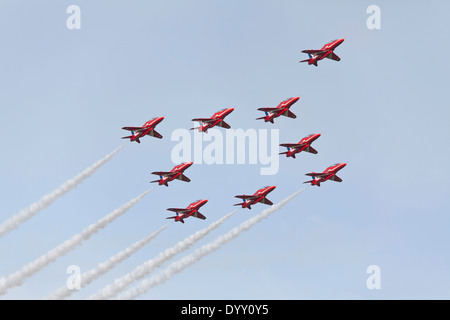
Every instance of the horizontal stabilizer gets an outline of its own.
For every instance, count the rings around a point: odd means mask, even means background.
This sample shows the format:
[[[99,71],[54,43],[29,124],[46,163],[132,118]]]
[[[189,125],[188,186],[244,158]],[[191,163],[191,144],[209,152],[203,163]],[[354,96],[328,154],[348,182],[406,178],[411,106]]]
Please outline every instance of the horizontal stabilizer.
[[[177,217],[178,216],[174,216],[172,217],[168,217],[165,219],[176,219]],[[184,220],[182,219],[178,220],[183,223],[184,223]]]

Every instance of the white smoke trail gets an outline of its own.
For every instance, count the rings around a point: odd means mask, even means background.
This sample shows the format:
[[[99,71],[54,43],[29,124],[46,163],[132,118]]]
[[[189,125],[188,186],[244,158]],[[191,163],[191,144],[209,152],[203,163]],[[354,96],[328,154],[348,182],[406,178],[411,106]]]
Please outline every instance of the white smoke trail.
[[[122,277],[117,279],[112,283],[87,299],[107,299],[114,296],[131,283],[142,278],[167,261],[177,254],[191,247],[194,243],[202,238],[219,226],[227,219],[239,210],[235,210],[203,229],[198,231],[190,236],[179,242],[172,247],[159,254],[153,259],[147,261],[142,264],[129,273]]]
[[[124,144],[107,155],[73,178],[65,182],[52,192],[45,195],[39,200],[10,218],[0,225],[0,237],[17,227],[22,223],[29,219],[40,211],[46,208],[54,202],[55,200],[74,188],[84,180],[94,173],[99,168],[109,160],[120,150],[126,145]]]
[[[245,221],[228,232],[220,236],[210,243],[204,245],[190,254],[172,263],[162,272],[148,279],[144,279],[140,284],[135,287],[130,289],[118,297],[120,299],[133,299],[146,292],[151,288],[168,280],[175,274],[180,272],[188,266],[198,261],[205,256],[218,249],[224,244],[248,230],[254,225],[282,207],[308,187],[304,187],[290,196],[260,213],[260,214]]]
[[[24,279],[34,274],[51,262],[64,255],[79,244],[88,239],[94,234],[118,217],[123,214],[142,199],[142,198],[155,188],[153,187],[130,201],[121,207],[113,211],[96,222],[90,225],[80,232],[56,247],[41,256],[34,261],[29,263],[7,277],[0,278],[0,295],[5,294],[7,290],[12,287],[21,285]]]
[[[113,268],[136,252],[151,241],[153,239],[162,231],[170,225],[168,224],[144,238],[136,242],[132,245],[124,250],[120,251],[120,252],[101,263],[99,263],[97,267],[90,270],[84,273],[80,277],[80,289],[85,287],[93,281]],[[58,300],[66,298],[76,291],[68,288],[68,286],[64,286],[59,289],[52,294],[46,299],[51,300]]]

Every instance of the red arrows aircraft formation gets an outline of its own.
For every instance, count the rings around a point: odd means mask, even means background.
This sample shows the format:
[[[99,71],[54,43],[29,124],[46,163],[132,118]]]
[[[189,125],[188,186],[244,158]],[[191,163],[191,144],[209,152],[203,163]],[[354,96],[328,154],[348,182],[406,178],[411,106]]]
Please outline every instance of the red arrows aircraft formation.
[[[294,119],[297,117],[289,108],[298,101],[301,97],[291,97],[281,102],[275,107],[266,107],[257,109],[264,112],[265,116],[257,118],[257,120],[262,119],[266,122],[274,123],[274,119],[282,115]],[[308,62],[308,64],[318,66],[317,62],[325,58],[327,58],[337,61],[342,60],[333,52],[345,39],[337,39],[326,44],[319,50],[303,50],[302,52],[308,54],[309,58],[299,62]],[[121,129],[131,131],[131,135],[121,138],[140,143],[140,138],[148,135],[161,139],[162,135],[155,131],[155,128],[165,117],[157,117],[147,122],[141,127],[124,127]],[[191,130],[198,129],[198,131],[207,133],[207,130],[216,126],[229,129],[230,125],[224,121],[224,118],[234,111],[234,108],[225,108],[213,114],[211,118],[194,118],[193,121],[202,123],[199,127],[190,128]],[[310,145],[322,135],[318,133],[316,134],[311,134],[303,138],[297,143],[284,143],[279,146],[286,147],[287,151],[279,154],[286,154],[286,157],[296,158],[296,154],[305,151],[314,154],[319,152]],[[183,174],[194,162],[180,164],[176,166],[169,172],[161,171],[151,172],[155,175],[159,175],[160,179],[152,181],[168,187],[168,183],[176,179],[187,182],[192,181]],[[234,206],[251,209],[251,205],[259,203],[270,205],[274,204],[265,197],[277,187],[273,186],[267,186],[258,190],[252,195],[238,195],[234,197],[244,200]],[[209,200],[197,200],[185,208],[169,208],[166,210],[176,212],[176,216],[166,218],[184,223],[184,219],[192,216],[203,220],[207,218],[199,212],[199,208],[206,204]],[[340,170],[346,166],[346,163],[338,163],[327,168],[321,173],[307,173],[306,175],[312,177],[312,180],[304,182],[320,187],[320,184],[328,180],[339,182],[343,181],[335,174]]]
[[[243,203],[234,204],[236,205],[234,206],[242,206],[242,208],[246,208],[251,209],[251,205],[255,204],[259,202],[264,203],[262,204],[272,205],[273,203],[269,200],[266,198],[267,194],[274,190],[277,187],[273,186],[267,186],[257,191],[252,195],[238,195],[234,197],[239,198],[243,200]]]
[[[345,39],[338,39],[330,42],[326,44],[319,50],[305,50],[301,51],[304,53],[308,53],[309,59],[303,60],[299,62],[308,62],[309,65],[313,64],[317,67],[318,66],[317,62],[325,58],[328,58],[336,61],[340,61],[341,60],[334,52],[334,51],[338,45],[339,46],[344,40]]]
[[[203,132],[207,133],[207,130],[217,125],[217,126],[222,127],[226,129],[230,129],[230,125],[225,122],[224,118],[231,113],[234,109],[235,108],[227,108],[219,111],[213,114],[214,115],[210,118],[195,118],[191,120],[194,121],[202,123],[203,124],[199,127],[191,128],[191,130],[198,129],[199,132]]]

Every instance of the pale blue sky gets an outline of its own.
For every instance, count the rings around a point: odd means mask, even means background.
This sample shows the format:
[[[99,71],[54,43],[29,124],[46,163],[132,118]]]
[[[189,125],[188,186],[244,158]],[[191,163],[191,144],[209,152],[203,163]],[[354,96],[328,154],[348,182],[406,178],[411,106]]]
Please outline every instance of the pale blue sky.
[[[449,299],[450,259],[447,246],[450,241],[448,146],[450,112],[447,105],[450,41],[447,2],[328,1],[317,4],[305,1],[23,1],[0,1],[0,133],[4,147],[0,163],[0,219],[1,223],[124,143],[121,127],[140,125],[154,116],[166,116],[158,128],[164,139],[143,138],[141,145],[131,143],[86,181],[15,230],[0,239],[0,275],[7,276],[149,188],[153,171],[171,170],[172,130],[193,127],[192,118],[209,116],[223,107],[236,108],[226,121],[234,128],[279,128],[281,142],[294,142],[315,131],[323,135],[313,144],[319,154],[302,154],[295,159],[280,158],[279,174],[261,177],[258,165],[194,165],[185,172],[192,183],[174,181],[169,188],[158,187],[141,202],[82,245],[5,294],[2,299],[42,299],[67,282],[66,266],[75,264],[87,270],[167,223],[168,207],[182,207],[199,198],[210,199],[201,211],[208,220],[187,219],[185,224],[173,224],[145,248],[71,298],[84,299],[148,259],[233,210],[234,194],[250,193],[267,184],[278,186],[268,197],[276,203],[302,187],[306,172],[320,171],[337,162],[349,163],[339,174],[343,183],[327,182],[319,188],[309,188],[288,205],[220,249],[141,297],[147,299]],[[329,40],[345,37],[345,42],[335,50],[342,61],[321,61],[318,68],[297,62],[306,58],[301,49],[318,49]],[[274,125],[254,120],[262,114],[256,108],[275,105],[289,96],[302,96],[292,108],[298,119],[277,118]],[[251,210],[241,210],[197,245],[205,244],[267,207],[259,204]],[[81,30],[66,29],[66,8],[73,3],[81,7]],[[381,7],[381,30],[368,30],[366,8],[373,3]],[[381,268],[381,290],[368,290],[366,268],[373,263]]]

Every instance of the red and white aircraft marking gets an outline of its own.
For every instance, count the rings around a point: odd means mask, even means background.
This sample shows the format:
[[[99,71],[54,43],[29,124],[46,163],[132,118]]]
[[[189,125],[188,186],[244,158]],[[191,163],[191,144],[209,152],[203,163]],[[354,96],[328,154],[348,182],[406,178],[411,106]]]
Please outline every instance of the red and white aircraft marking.
[[[292,106],[292,105],[300,99],[300,97],[293,97],[281,102],[278,106],[274,108],[272,107],[268,107],[258,108],[258,110],[263,111],[264,111],[266,115],[262,117],[257,118],[257,120],[262,119],[264,119],[265,122],[269,122],[274,123],[273,119],[280,116],[281,115],[292,118],[296,118],[296,115],[288,109]]]
[[[302,151],[311,152],[309,153],[317,154],[318,152],[312,146],[311,148],[311,143],[321,136],[321,134],[312,134],[303,138],[297,143],[292,143],[280,144],[280,146],[288,148],[286,152],[278,153],[281,154],[286,154],[286,157],[291,157],[295,158],[297,153],[299,153]]]
[[[203,132],[207,133],[207,130],[215,126],[223,127],[224,128],[229,129],[230,125],[224,121],[224,118],[231,113],[234,109],[235,108],[225,108],[213,114],[211,118],[195,118],[191,120],[193,121],[200,122],[202,126],[191,128],[191,130],[198,129],[199,132]]]
[[[341,60],[334,52],[334,51],[338,45],[339,46],[344,40],[345,39],[338,39],[330,42],[326,44],[319,50],[303,50],[302,52],[308,54],[309,58],[301,61],[299,62],[308,62],[308,65],[315,64],[313,65],[317,66],[317,62],[325,58],[328,58],[336,61],[340,61]]]
[[[198,209],[208,202],[208,200],[197,200],[189,205],[187,208],[168,208],[167,210],[171,211],[176,212],[176,216],[169,217],[166,219],[174,219],[176,223],[178,221],[184,223],[184,219],[185,219],[191,216],[192,216],[203,220],[207,218],[199,212],[198,213]]]
[[[172,181],[175,179],[182,180],[180,181],[190,182],[191,180],[183,174],[186,169],[190,167],[193,163],[194,162],[189,162],[187,163],[183,163],[174,167],[170,172],[159,171],[157,172],[152,172],[152,174],[159,175],[161,179],[157,180],[151,181],[151,183],[158,182],[160,186],[161,185],[165,185],[166,187],[168,186],[168,182]]]
[[[276,187],[274,186],[267,186],[257,191],[252,195],[238,195],[234,197],[238,198],[243,199],[243,202],[241,203],[234,204],[234,206],[242,206],[242,208],[246,208],[251,209],[251,205],[253,205],[259,202],[268,205],[274,205],[271,201],[266,198],[267,194],[273,191]]]
[[[121,138],[124,139],[130,138],[130,141],[135,141],[139,143],[141,142],[138,140],[146,135],[153,136],[153,137],[161,139],[162,135],[155,131],[155,127],[165,118],[163,117],[156,117],[151,120],[147,121],[142,127],[123,127],[122,129],[130,131],[132,135],[124,137]]]
[[[313,178],[313,180],[307,181],[303,183],[311,183],[312,186],[316,185],[320,187],[320,183],[325,181],[330,180],[338,182],[342,182],[342,179],[337,176],[336,173],[340,170],[346,166],[346,163],[338,163],[329,167],[322,173],[315,173],[315,172],[304,174]]]

